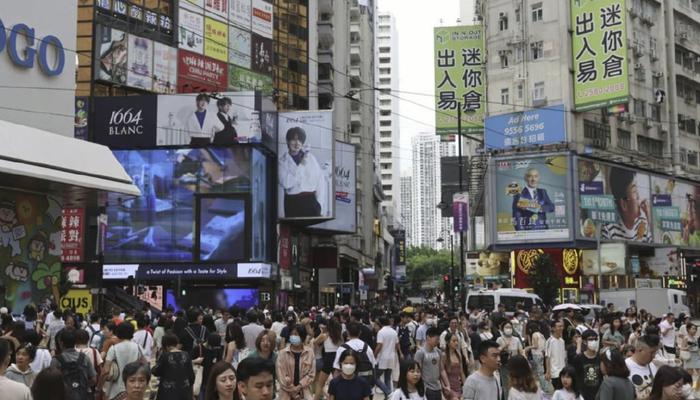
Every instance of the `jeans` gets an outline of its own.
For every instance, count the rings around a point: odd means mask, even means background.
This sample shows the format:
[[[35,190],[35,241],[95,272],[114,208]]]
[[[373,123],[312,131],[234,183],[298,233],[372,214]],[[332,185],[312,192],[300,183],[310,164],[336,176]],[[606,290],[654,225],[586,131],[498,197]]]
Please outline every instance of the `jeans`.
[[[426,400],[442,400],[442,392],[429,389],[425,388],[425,396]]]
[[[392,391],[392,382],[391,378],[392,374],[392,369],[377,369],[376,380],[376,385],[383,391],[386,396],[390,395]]]

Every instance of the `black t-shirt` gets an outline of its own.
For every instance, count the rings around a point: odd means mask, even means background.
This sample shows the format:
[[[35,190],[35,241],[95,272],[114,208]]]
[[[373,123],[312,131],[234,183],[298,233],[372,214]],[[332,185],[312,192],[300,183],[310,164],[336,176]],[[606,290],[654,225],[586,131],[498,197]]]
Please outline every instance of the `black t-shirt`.
[[[332,379],[329,385],[328,394],[335,396],[335,400],[360,400],[370,396],[370,387],[366,380],[357,376],[357,375],[352,379],[344,379],[341,375]]]
[[[576,370],[578,375],[577,378],[581,392],[581,394],[585,400],[594,400],[599,389],[602,383],[603,378],[600,369],[600,358],[597,354],[594,358],[590,358],[583,354],[577,354],[574,358],[572,363]]]

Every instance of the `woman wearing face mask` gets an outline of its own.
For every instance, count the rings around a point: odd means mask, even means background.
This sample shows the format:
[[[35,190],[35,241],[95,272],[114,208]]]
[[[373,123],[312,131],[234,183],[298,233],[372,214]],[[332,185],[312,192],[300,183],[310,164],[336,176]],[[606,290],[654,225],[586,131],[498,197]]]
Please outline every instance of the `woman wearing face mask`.
[[[478,326],[480,338],[482,341],[492,340],[493,338],[493,334],[491,331],[490,325],[490,321],[483,321],[478,324]]]
[[[307,331],[304,326],[299,324],[292,327],[289,333],[289,345],[279,352],[276,369],[279,386],[279,390],[280,400],[310,400],[314,397],[310,387],[315,378],[315,358],[313,350],[304,344],[307,337]]]
[[[400,368],[400,372],[398,384],[398,388],[389,396],[388,400],[426,400],[424,384],[422,380],[420,365],[411,359],[406,359],[401,361]]]
[[[340,355],[339,362],[341,366],[341,374],[331,380],[328,388],[329,400],[368,400],[371,393],[370,386],[364,378],[359,377],[355,374],[357,363],[357,357],[355,351],[347,350]]]
[[[683,389],[684,383],[683,376],[678,368],[667,366],[661,366],[654,377],[654,380],[649,400],[683,400]]]
[[[506,392],[510,389],[508,375],[509,377],[508,365],[507,363],[509,358],[518,355],[522,355],[524,350],[521,342],[519,338],[514,336],[511,322],[506,321],[501,324],[501,332],[502,334],[496,341],[499,346],[501,354],[501,364],[500,373],[504,392]]]
[[[238,392],[236,389],[236,374],[234,369],[231,364],[223,361],[213,364],[206,384],[205,396],[204,400],[239,400]]]
[[[636,395],[634,385],[629,378],[630,372],[620,351],[613,348],[613,350],[607,350],[601,354],[600,370],[605,376],[595,400],[634,400]]]

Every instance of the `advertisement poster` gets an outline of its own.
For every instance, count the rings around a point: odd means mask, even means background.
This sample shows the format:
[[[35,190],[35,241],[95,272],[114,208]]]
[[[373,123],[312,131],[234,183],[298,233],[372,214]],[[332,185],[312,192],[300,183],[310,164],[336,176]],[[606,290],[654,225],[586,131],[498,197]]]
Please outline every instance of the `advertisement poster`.
[[[203,12],[204,8],[204,0],[180,0],[179,4],[181,8],[185,8],[201,14]]]
[[[630,169],[619,167],[589,159],[578,158],[578,174],[580,233],[584,238],[595,240],[598,226],[602,239],[652,243],[650,178],[648,174]]]
[[[221,22],[213,18],[205,17],[205,27],[204,32],[205,38],[204,51],[204,55],[225,63],[228,61],[228,26],[225,22]]]
[[[683,182],[669,177],[651,176],[651,204],[653,220],[653,236],[655,244],[672,245],[692,247],[700,247],[700,215],[698,211],[700,207],[700,187]]]
[[[154,42],[153,73],[153,91],[157,93],[166,94],[173,94],[176,92],[177,78],[178,52],[176,48],[165,45],[158,42]]]
[[[248,69],[251,69],[251,60],[252,40],[250,32],[229,25],[229,36],[228,43],[229,49],[228,51],[229,63],[238,66]]]
[[[512,113],[488,117],[485,124],[485,145],[487,149],[502,149],[519,146],[534,146],[566,142],[566,111],[563,104],[551,106],[531,109],[523,112]]]
[[[204,7],[206,11],[215,15],[225,20],[227,19],[228,15],[229,8],[228,4],[228,0],[204,0]]]
[[[682,273],[680,256],[678,248],[663,248],[659,247],[654,249],[654,255],[650,257],[639,257],[640,267],[639,276],[647,278],[660,278],[666,276],[680,276]]]
[[[509,266],[510,254],[507,253],[483,251],[478,253],[478,257],[468,258],[466,265],[466,274],[468,278],[481,277],[510,276],[510,270]]]
[[[75,109],[74,132],[74,138],[82,140],[88,140],[88,133],[89,129],[88,127],[89,105],[89,97],[81,96],[77,96],[75,99]]]
[[[253,34],[252,37],[252,70],[267,75],[272,75],[272,60],[273,44],[272,40]]]
[[[562,288],[579,288],[581,277],[581,268],[580,255],[581,251],[573,248],[545,248],[543,249],[528,249],[516,250],[514,253],[514,278],[513,287],[523,289],[527,289],[531,288],[529,280],[530,276],[534,270],[535,263],[542,255],[547,255],[554,265],[555,269],[560,276]]]
[[[192,12],[180,7],[179,14],[179,21],[178,38],[179,48],[185,50],[199,54],[204,54],[204,16],[199,13]]]
[[[482,133],[484,128],[485,102],[485,62],[483,25],[466,26],[442,27],[434,28],[434,53],[435,62],[434,67],[436,102],[436,131],[438,135],[458,134],[457,108],[461,106],[462,133]]]
[[[279,188],[278,215],[280,219],[329,219],[334,217],[334,190],[333,167],[334,144],[332,128],[332,111],[314,111],[312,112],[293,112],[279,113],[279,136],[278,145],[279,163],[278,170]]]
[[[629,86],[627,48],[626,19],[626,2],[622,0],[587,0],[583,1],[571,1],[572,48],[574,57],[574,106],[577,111],[581,111],[612,106],[616,104],[627,103],[629,99]]]
[[[336,141],[335,144],[335,165],[334,169],[335,183],[335,219],[311,226],[314,228],[347,233],[355,233],[356,231],[356,165],[356,147],[352,144]]]
[[[238,91],[259,91],[263,93],[263,95],[271,95],[273,90],[273,81],[270,76],[262,75],[246,69],[232,65],[229,65],[229,90]]]
[[[152,80],[153,72],[153,41],[131,34],[129,37],[127,71],[127,86],[148,90],[152,90],[153,84]]]
[[[118,84],[125,85],[127,81],[128,36],[125,32],[112,28],[101,25],[96,26],[97,33],[95,42],[96,42],[97,65],[95,69],[96,79],[112,82]]]
[[[62,206],[55,198],[5,190],[0,201],[0,216],[3,220],[0,224],[0,271],[3,275],[5,306],[14,314],[21,314],[27,304],[39,304],[50,295],[60,299],[59,290],[62,272],[60,243],[62,219]]]
[[[183,93],[206,92],[221,92],[226,90],[227,86],[227,64],[198,54],[180,50],[178,56],[178,69],[179,73],[178,78],[178,92]]]
[[[625,244],[621,243],[602,243],[600,253],[601,267],[598,266],[598,250],[582,250],[582,264],[583,274],[587,276],[604,275],[626,275],[625,261],[626,259],[626,251]]]
[[[251,30],[252,7],[251,0],[229,0],[229,19],[231,23],[235,25],[243,28],[247,30]]]
[[[239,142],[259,142],[261,138],[261,130],[259,113],[255,108],[255,100],[256,96],[254,92],[222,92],[216,98],[203,94],[158,95],[157,127],[157,146],[164,146],[195,144],[202,145],[211,143],[216,144],[229,144]],[[199,110],[205,113],[201,122],[194,113]]]
[[[95,142],[109,147],[113,149],[141,147],[152,147],[155,143],[156,117],[157,96],[128,96],[94,97],[95,109],[92,122]]]
[[[75,312],[83,315],[87,315],[94,311],[92,304],[92,295],[89,289],[70,289],[60,300],[60,308],[63,310],[75,310]]]
[[[250,190],[250,149],[242,147],[210,148],[191,149],[121,150],[114,151],[114,155],[142,192],[143,196],[108,205],[107,210],[109,220],[104,255],[105,263],[172,262],[188,262],[199,261],[201,255],[194,253],[196,193],[208,193],[246,191]],[[203,220],[209,223],[218,215],[215,228],[206,224],[201,232],[206,235],[207,243],[228,243],[240,228],[238,219],[231,219],[228,211],[214,207],[206,214],[212,218]],[[217,246],[207,248],[207,254],[211,254]]]
[[[560,241],[570,239],[570,207],[571,202],[570,163],[567,155],[549,155],[502,159],[495,160],[492,198],[495,202],[496,243],[520,243],[524,241]]]
[[[226,288],[220,289],[198,288],[194,288],[188,291],[188,296],[175,296],[173,289],[167,289],[165,299],[166,306],[171,308],[175,311],[186,310],[198,304],[211,304],[211,308],[228,310],[234,307],[240,310],[246,310],[259,305],[259,289],[255,288]]]
[[[252,0],[252,14],[251,27],[253,32],[262,36],[268,39],[273,39],[273,4],[264,0]]]
[[[138,296],[139,299],[148,303],[149,305],[157,310],[161,311],[163,307],[163,298],[164,294],[163,290],[163,286],[144,286],[144,292]]]
[[[61,235],[61,262],[83,262],[84,246],[85,212],[83,208],[64,208],[62,212]],[[29,250],[38,250],[33,248]],[[33,243],[37,244],[38,242]]]

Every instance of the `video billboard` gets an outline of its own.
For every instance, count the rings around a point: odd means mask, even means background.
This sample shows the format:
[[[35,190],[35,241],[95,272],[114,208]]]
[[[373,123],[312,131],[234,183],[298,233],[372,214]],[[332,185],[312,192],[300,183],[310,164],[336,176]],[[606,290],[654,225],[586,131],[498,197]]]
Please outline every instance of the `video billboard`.
[[[248,207],[246,199],[242,198],[220,197],[201,197],[198,210],[199,238],[199,259],[214,262],[225,262],[245,259],[248,238],[246,234]]]
[[[203,287],[187,289],[187,296],[176,296],[174,290],[170,289],[166,289],[166,307],[170,307],[176,311],[189,309],[191,307],[206,304],[215,309],[224,309],[228,310],[234,307],[242,310],[246,310],[259,305],[259,290],[252,288],[210,288]]]
[[[572,35],[572,48],[574,59],[574,106],[577,112],[629,102],[628,56],[627,49],[626,18],[626,2],[622,0],[570,0]]]
[[[311,226],[314,228],[340,232],[352,233],[356,232],[356,163],[356,149],[355,145],[339,141],[335,141],[335,159],[334,174],[335,180],[334,184],[335,188],[335,218],[331,220]]]
[[[492,218],[496,243],[520,243],[530,241],[566,241],[572,238],[571,224],[572,198],[573,189],[571,183],[570,160],[567,154],[551,154],[495,159],[495,168],[493,168],[491,198],[495,206],[492,210]]]
[[[595,239],[599,227],[601,239],[653,243],[652,226],[650,176],[644,172],[600,162],[596,160],[579,157],[577,162],[579,205],[579,219],[580,235],[585,239]]]
[[[332,123],[332,111],[322,111],[286,112],[279,113],[278,120],[279,137],[278,142],[278,152],[279,156],[278,175],[279,183],[278,215],[279,219],[318,219],[323,220],[333,218],[334,214],[333,176],[334,162],[333,158],[334,146]]]
[[[484,125],[485,105],[485,62],[483,25],[464,26],[434,27],[434,69],[436,101],[436,131],[438,135],[458,134],[457,108],[461,106],[462,133],[483,132]]]

